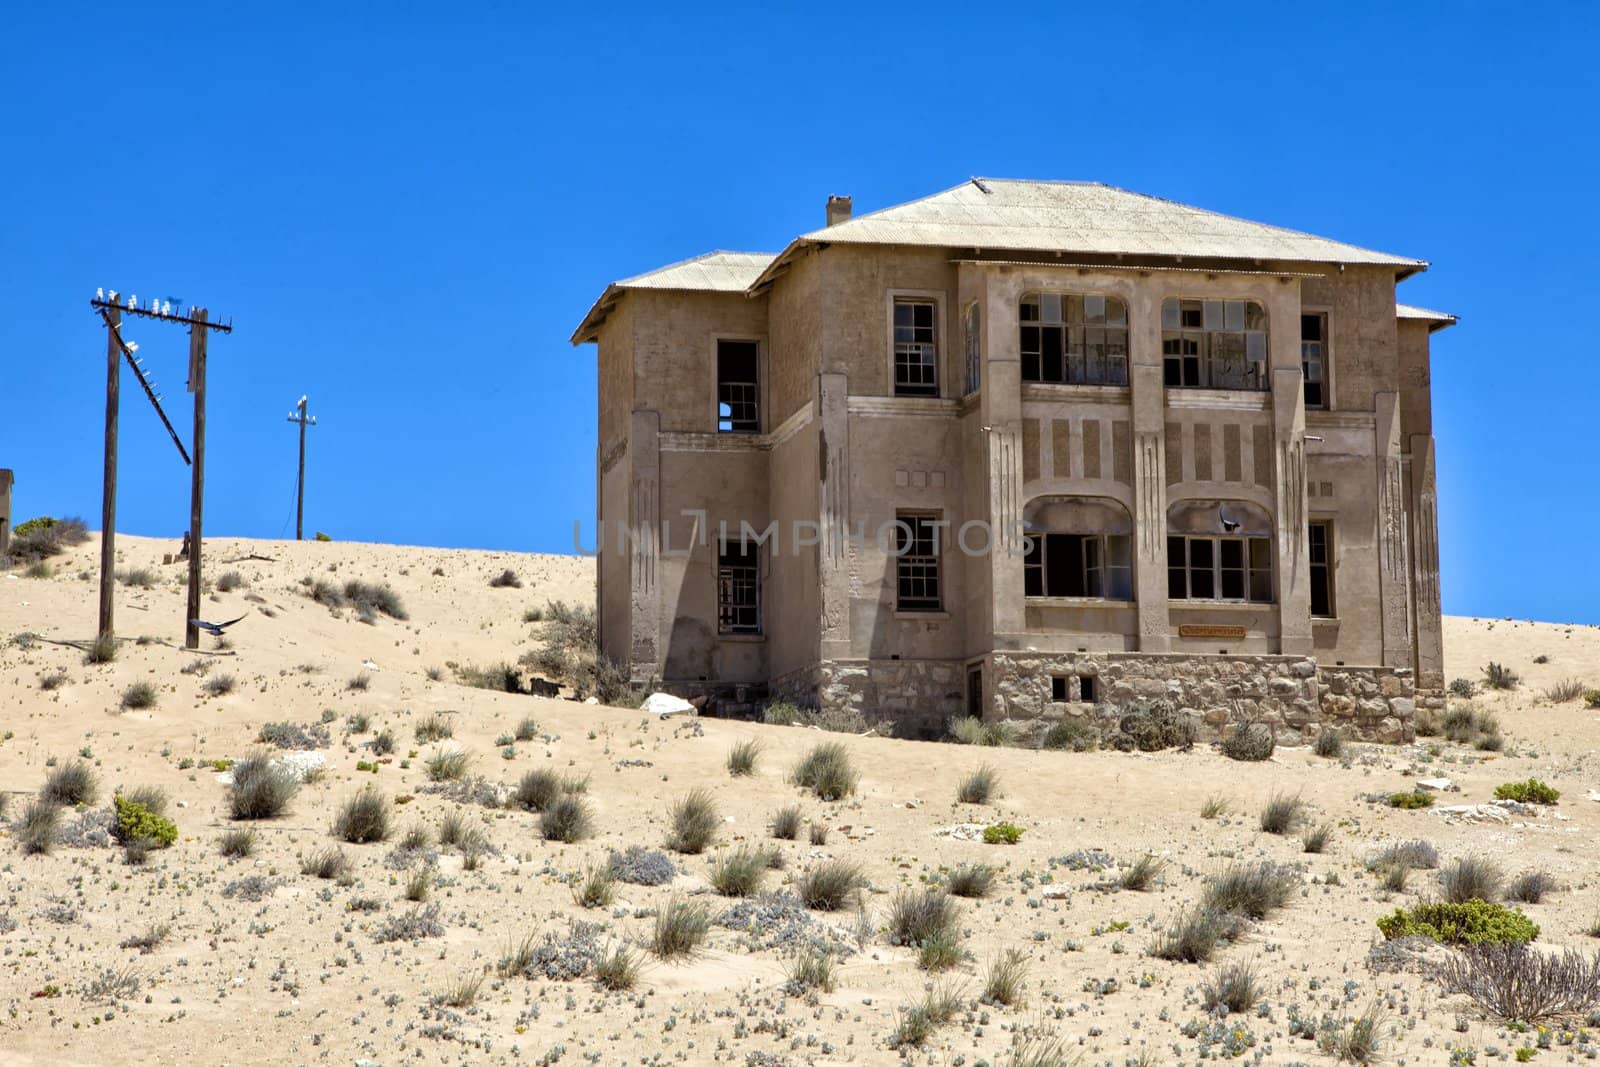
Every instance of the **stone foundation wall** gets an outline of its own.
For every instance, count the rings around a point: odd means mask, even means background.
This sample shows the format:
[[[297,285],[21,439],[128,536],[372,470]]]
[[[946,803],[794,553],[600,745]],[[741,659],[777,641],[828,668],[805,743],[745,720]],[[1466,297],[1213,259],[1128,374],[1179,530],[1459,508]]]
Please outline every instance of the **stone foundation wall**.
[[[931,660],[833,660],[784,675],[772,683],[773,693],[808,707],[858,712],[868,723],[893,722],[895,736],[932,738],[944,735],[948,721],[964,714],[964,667],[961,661]]]

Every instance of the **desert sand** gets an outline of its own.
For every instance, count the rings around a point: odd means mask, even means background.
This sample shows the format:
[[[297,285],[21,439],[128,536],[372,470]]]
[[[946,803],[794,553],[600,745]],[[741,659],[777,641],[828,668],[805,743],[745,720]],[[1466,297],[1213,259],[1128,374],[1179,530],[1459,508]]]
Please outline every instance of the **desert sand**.
[[[91,815],[119,789],[153,785],[169,794],[179,839],[138,866],[94,836],[25,856],[14,825],[0,831],[0,1064],[512,1063],[1007,1064],[1025,1040],[1054,1036],[1084,1064],[1193,1063],[1226,1056],[1215,1035],[1235,1031],[1241,1062],[1333,1062],[1312,1038],[1290,1034],[1294,1017],[1343,1024],[1379,1008],[1382,1059],[1444,1065],[1459,1048],[1484,1061],[1538,1043],[1441,990],[1421,962],[1391,970],[1372,963],[1379,916],[1438,894],[1437,872],[1420,869],[1395,893],[1364,862],[1379,846],[1424,837],[1446,858],[1488,856],[1509,874],[1548,870],[1558,888],[1524,911],[1540,925],[1539,946],[1595,948],[1600,712],[1543,698],[1544,688],[1572,676],[1600,688],[1600,628],[1505,620],[1447,619],[1448,676],[1475,679],[1491,659],[1521,674],[1520,687],[1473,698],[1497,716],[1507,744],[1498,754],[1430,737],[1409,746],[1348,745],[1343,760],[1282,747],[1266,762],[1232,762],[1210,746],[1149,754],[970,747],[701,718],[658,719],[630,710],[464,687],[451,667],[514,661],[539,640],[523,613],[553,600],[592,602],[593,562],[575,558],[357,544],[216,539],[205,546],[208,577],[236,570],[247,584],[206,598],[206,619],[246,618],[198,655],[182,650],[183,566],[160,564],[172,542],[122,536],[118,565],[156,571],[154,588],[117,587],[118,657],[93,666],[76,647],[95,632],[97,538],[52,560],[53,577],[0,576],[0,782],[15,821],[55,765],[85,758],[99,783]],[[706,880],[711,860],[744,843],[778,847],[785,866],[765,878],[771,890],[830,857],[860,862],[868,882],[858,911],[810,912],[817,935],[845,947],[833,992],[785,993],[790,954],[769,935],[717,926],[687,962],[657,960],[647,949],[655,910],[673,897],[728,909]],[[282,818],[257,821],[254,854],[225,859],[217,839],[234,824],[215,762],[250,755],[263,723],[319,724],[329,711],[325,774],[300,789]],[[1298,865],[1302,882],[1287,904],[1199,965],[1148,955],[1151,942],[1228,863],[1263,859]],[[470,774],[509,785],[534,768],[586,779],[595,835],[570,845],[541,839],[539,815],[428,791],[427,756],[453,747],[471,755]],[[697,786],[713,793],[723,822],[706,855],[671,855],[680,873],[666,886],[621,885],[608,907],[578,907],[567,879],[631,845],[663,849],[671,802]],[[919,968],[915,949],[890,945],[883,930],[895,895],[970,862],[1000,869],[992,895],[958,901],[964,960],[939,976]],[[500,975],[498,963],[523,938],[567,934],[574,919],[603,924],[602,942],[634,946],[645,965],[633,991],[607,992],[592,980]],[[427,905],[402,899],[412,872],[390,862],[405,829],[438,826],[454,810],[484,830],[491,848],[469,870],[460,849],[438,848]],[[862,775],[855,796],[827,803],[788,783],[791,767],[818,741],[842,741]],[[303,579],[385,581],[402,599],[410,618],[363,621],[310,600]],[[1221,963],[1253,961],[1264,992],[1259,1005],[1206,1036],[1200,989]],[[392,801],[396,835],[384,843],[340,844],[329,833],[339,805],[370,784]],[[1497,784],[1532,776],[1561,790],[1560,804],[1485,821],[1444,814],[1441,807],[1489,803]],[[917,1047],[890,1047],[902,1011],[932,985],[960,992],[964,1006]],[[1308,802],[1308,824],[1332,826],[1325,852],[1304,853],[1300,834],[1264,834],[1257,814],[1272,795],[1287,793]],[[989,965],[1013,948],[1029,961],[1019,1005],[979,1004]],[[830,830],[825,844],[770,839],[772,813],[793,803]],[[1440,775],[1455,783],[1433,809],[1397,810],[1370,799]],[[1002,795],[985,805],[956,804],[957,784],[981,764],[996,769]],[[437,904],[438,936],[381,942],[384,925]],[[939,834],[944,827],[1008,821],[1025,830],[1015,846]],[[344,883],[301,873],[303,859],[335,844],[353,861]],[[1117,873],[1149,852],[1166,862],[1146,892],[1115,888]],[[753,776],[729,776],[729,749],[752,738],[763,747]],[[356,769],[384,728],[398,744],[376,773]],[[1595,1055],[1595,1046],[1556,1039],[1534,1062]],[[439,715],[453,726],[448,741],[416,742],[415,724]],[[124,710],[122,693],[138,681],[155,686],[154,707]],[[535,740],[496,745],[529,715],[538,723]],[[474,975],[483,978],[474,1003],[441,999]],[[492,588],[488,579],[509,567],[524,587]],[[167,932],[148,952],[128,942],[165,925]],[[1231,813],[1202,819],[1206,799],[1221,795]],[[225,696],[201,688],[222,674],[237,682]],[[252,902],[241,887],[254,876],[266,895]]]

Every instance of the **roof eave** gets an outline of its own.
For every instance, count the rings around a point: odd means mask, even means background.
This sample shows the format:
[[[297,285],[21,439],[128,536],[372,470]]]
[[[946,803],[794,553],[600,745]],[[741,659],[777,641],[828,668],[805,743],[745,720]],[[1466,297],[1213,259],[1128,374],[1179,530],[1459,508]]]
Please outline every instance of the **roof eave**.
[[[592,341],[597,342],[600,328],[612,309],[619,300],[624,291],[617,283],[611,283],[591,307],[570,338],[570,343],[575,346]]]

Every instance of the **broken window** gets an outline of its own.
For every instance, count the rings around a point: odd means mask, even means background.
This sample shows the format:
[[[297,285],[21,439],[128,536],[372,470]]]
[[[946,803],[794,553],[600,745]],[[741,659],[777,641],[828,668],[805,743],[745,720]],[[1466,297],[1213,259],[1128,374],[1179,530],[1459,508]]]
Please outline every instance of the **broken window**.
[[[966,368],[966,379],[965,394],[970,394],[980,389],[981,379],[981,349],[979,329],[980,323],[979,304],[975,301],[967,306],[963,316],[963,327]]]
[[[1304,382],[1305,406],[1309,408],[1326,408],[1329,403],[1326,381],[1327,365],[1327,342],[1328,322],[1326,314],[1310,313],[1301,315],[1301,354]]]
[[[1162,338],[1165,386],[1177,388],[1192,387],[1238,390],[1267,390],[1268,339],[1266,314],[1257,302],[1240,300],[1192,300],[1168,299],[1162,303]]]
[[[759,545],[746,541],[724,541],[719,544],[717,582],[719,634],[759,634],[761,630],[760,610]]]
[[[1051,701],[1056,702],[1069,702],[1069,687],[1070,677],[1057,675],[1051,677]]]
[[[1331,521],[1314,521],[1309,524],[1308,537],[1310,588],[1310,612],[1313,617],[1334,617],[1332,537]]]
[[[941,577],[940,573],[939,518],[937,514],[915,513],[899,513],[896,520],[895,553],[897,560],[897,609],[903,611],[940,611],[942,606]]]
[[[937,396],[939,392],[937,374],[936,331],[936,303],[930,300],[895,299],[893,311],[894,367],[894,394],[898,396]]]
[[[1119,600],[1132,600],[1130,537],[1125,534],[1082,534],[1045,533],[1029,535],[1024,559],[1025,597],[1088,597]]]
[[[1273,598],[1271,543],[1268,537],[1225,537],[1170,535],[1168,541],[1169,599],[1214,600],[1249,602],[1271,602]]]
[[[760,431],[759,402],[758,344],[753,341],[718,340],[717,345],[717,372],[718,432],[756,433]]]
[[[1029,293],[1023,295],[1019,309],[1022,376],[1024,381],[1072,384],[1127,385],[1128,328],[1126,306],[1122,300],[1098,294]]]

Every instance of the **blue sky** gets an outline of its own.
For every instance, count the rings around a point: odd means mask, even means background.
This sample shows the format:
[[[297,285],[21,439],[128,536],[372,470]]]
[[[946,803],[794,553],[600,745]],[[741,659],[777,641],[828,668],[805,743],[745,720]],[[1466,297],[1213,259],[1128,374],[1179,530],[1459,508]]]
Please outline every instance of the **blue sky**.
[[[310,433],[306,528],[356,540],[567,552],[574,517],[593,521],[595,350],[566,342],[606,282],[714,248],[773,251],[821,222],[826,194],[852,193],[858,213],[935,192],[973,176],[1091,179],[1432,261],[1433,269],[1401,286],[1403,300],[1459,313],[1463,324],[1434,337],[1434,373],[1446,611],[1600,623],[1600,483],[1594,341],[1597,159],[1597,18],[1591,5],[1329,5],[1309,16],[1288,5],[925,5],[892,13],[730,7],[668,17],[610,4],[597,16],[551,14],[527,3],[443,4],[256,6],[252,10],[14,5],[0,47],[0,465],[17,468],[17,516],[78,513],[98,526],[104,337],[86,302],[96,286],[207,304],[238,327],[211,345],[207,531],[218,535],[293,536],[294,435],[284,416],[303,392],[322,423]],[[134,384],[124,378],[119,530],[178,538],[187,523],[188,473]],[[181,427],[188,424],[184,333],[174,326],[130,323]]]

